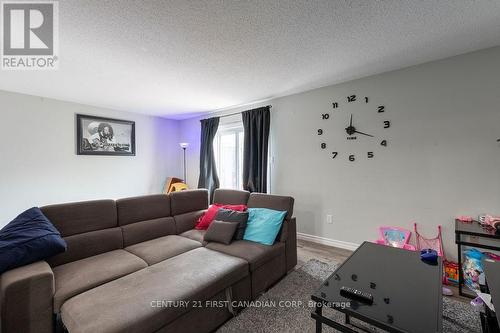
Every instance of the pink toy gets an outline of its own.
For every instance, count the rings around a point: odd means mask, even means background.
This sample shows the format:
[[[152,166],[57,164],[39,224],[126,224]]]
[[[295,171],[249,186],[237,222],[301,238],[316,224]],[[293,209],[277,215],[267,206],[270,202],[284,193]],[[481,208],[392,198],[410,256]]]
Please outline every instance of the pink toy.
[[[441,227],[439,224],[438,229],[438,233],[437,237],[433,238],[426,238],[421,235],[417,230],[417,225],[418,224],[414,223],[414,229],[416,240],[416,250],[431,249],[437,251],[438,255],[442,257],[444,261],[445,259],[442,243],[442,236]]]
[[[460,216],[456,218],[460,221],[463,222],[469,223],[473,222],[473,218],[469,216]]]
[[[384,227],[379,227],[379,231],[380,239],[377,240],[376,243],[404,249],[414,251],[415,247],[409,244],[408,243],[410,239],[411,235],[411,231],[402,228],[396,227],[382,226]]]
[[[490,216],[492,215],[486,215],[485,219],[485,223],[491,227],[497,229],[495,230],[500,230],[500,217]]]
[[[438,255],[442,257],[443,264],[445,267],[448,263],[445,257],[442,242],[442,234],[441,227],[442,226],[438,225],[438,235],[434,238],[425,238],[418,232],[417,227],[417,223],[414,223],[414,229],[416,240],[416,247],[417,251],[425,249],[432,249],[436,251]],[[442,286],[442,293],[449,296],[454,294],[449,288],[443,287]],[[448,284],[448,281],[445,272],[443,272],[443,283]]]

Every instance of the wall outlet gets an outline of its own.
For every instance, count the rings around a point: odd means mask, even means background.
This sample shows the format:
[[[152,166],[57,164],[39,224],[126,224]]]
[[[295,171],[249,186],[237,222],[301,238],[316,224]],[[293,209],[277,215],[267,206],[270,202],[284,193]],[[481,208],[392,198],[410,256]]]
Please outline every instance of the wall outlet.
[[[333,224],[333,217],[332,215],[328,215],[327,214],[326,219],[327,224]]]

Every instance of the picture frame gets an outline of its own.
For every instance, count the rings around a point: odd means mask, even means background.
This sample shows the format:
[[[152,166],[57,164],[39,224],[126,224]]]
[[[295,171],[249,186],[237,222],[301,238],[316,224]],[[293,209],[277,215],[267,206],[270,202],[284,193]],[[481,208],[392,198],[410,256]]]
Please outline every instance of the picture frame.
[[[136,152],[135,141],[135,122],[126,120],[117,119],[81,114],[76,114],[76,133],[77,155],[96,155],[119,156],[135,156]]]

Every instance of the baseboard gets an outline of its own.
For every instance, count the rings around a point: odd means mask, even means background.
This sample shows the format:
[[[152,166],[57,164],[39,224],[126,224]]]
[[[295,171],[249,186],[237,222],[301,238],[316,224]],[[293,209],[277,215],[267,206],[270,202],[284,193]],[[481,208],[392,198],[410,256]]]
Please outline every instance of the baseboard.
[[[355,243],[348,242],[317,236],[303,233],[297,232],[297,238],[303,240],[325,245],[336,247],[352,251],[356,250],[360,245]]]

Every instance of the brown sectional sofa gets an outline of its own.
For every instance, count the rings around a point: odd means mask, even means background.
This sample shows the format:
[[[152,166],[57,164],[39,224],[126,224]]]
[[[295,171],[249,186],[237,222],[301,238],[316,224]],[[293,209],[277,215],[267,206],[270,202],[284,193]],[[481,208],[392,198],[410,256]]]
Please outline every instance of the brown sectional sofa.
[[[261,207],[287,211],[286,219],[274,245],[269,246],[247,241],[235,241],[229,245],[203,241],[204,231],[194,229],[196,221],[208,207],[208,195],[206,190],[194,190],[174,193],[170,195],[153,195],[116,200],[103,200],[46,206],[41,209],[58,229],[67,243],[69,249],[64,253],[42,261],[8,271],[0,276],[0,304],[1,332],[45,332],[62,331],[62,324],[70,333],[93,332],[211,332],[232,316],[227,307],[205,307],[205,301],[247,301],[255,298],[281,278],[296,265],[296,225],[293,216],[293,198],[240,191],[219,189],[215,191],[214,202],[228,204],[246,204],[250,207]],[[178,301],[190,301],[188,306]]]

